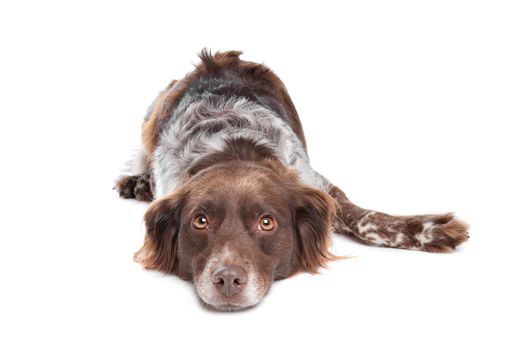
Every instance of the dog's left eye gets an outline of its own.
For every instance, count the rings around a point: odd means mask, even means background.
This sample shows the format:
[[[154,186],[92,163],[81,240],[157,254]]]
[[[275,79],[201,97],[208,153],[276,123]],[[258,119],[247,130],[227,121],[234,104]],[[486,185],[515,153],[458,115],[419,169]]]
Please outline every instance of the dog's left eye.
[[[207,218],[203,215],[197,215],[193,220],[193,226],[198,229],[204,229],[208,227],[208,222]]]
[[[261,218],[259,222],[258,229],[264,231],[270,231],[274,229],[275,225],[275,221],[272,217],[268,216],[265,216]]]

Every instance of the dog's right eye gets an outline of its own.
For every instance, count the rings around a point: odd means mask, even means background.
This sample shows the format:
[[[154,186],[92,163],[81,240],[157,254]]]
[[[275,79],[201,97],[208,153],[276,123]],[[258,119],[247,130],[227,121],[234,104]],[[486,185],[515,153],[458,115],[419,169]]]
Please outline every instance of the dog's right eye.
[[[193,222],[193,226],[197,229],[204,229],[208,227],[208,222],[207,218],[203,215],[198,215],[194,217]]]
[[[275,228],[276,224],[275,220],[271,217],[269,216],[265,216],[261,218],[259,222],[258,229],[262,231],[271,231]]]

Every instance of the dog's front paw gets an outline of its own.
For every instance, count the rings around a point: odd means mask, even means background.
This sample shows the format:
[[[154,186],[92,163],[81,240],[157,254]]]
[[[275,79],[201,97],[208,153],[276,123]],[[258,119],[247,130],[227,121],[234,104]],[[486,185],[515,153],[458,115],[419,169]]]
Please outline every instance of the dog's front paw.
[[[134,190],[134,194],[136,199],[140,201],[143,201],[150,202],[154,200],[151,186],[150,177],[146,175],[142,175],[137,179],[136,184]]]
[[[136,199],[140,201],[148,201],[148,202],[153,200],[153,195],[151,189],[150,181],[150,177],[146,174],[141,174],[143,175],[125,176],[121,177],[117,182],[114,188],[119,194],[122,198],[132,198]]]
[[[137,182],[138,176],[123,176],[117,180],[116,184],[114,188],[119,194],[120,197],[127,198],[127,199],[131,198],[135,198],[134,190]]]
[[[412,239],[417,246],[419,250],[434,252],[450,252],[469,238],[468,233],[468,226],[467,224],[456,219],[452,213],[441,215],[426,215],[419,218],[418,223],[412,223],[420,227],[419,232],[413,234]]]

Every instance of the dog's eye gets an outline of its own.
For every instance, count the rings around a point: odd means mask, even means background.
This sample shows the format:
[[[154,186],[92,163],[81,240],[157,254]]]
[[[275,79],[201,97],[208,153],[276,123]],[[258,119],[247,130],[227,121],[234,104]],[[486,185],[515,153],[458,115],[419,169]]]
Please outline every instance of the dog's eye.
[[[198,229],[204,229],[208,227],[208,222],[207,218],[203,215],[197,215],[193,220],[193,226]]]
[[[266,231],[270,231],[274,229],[275,225],[275,221],[272,217],[266,216],[265,216],[260,219],[258,229],[261,230]]]

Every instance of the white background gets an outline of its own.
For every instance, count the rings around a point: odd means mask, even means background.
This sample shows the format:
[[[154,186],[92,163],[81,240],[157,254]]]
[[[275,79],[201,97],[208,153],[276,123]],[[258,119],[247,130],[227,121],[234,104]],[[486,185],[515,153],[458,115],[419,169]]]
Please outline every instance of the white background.
[[[0,257],[0,349],[269,349],[278,348],[363,349],[524,348],[524,217],[525,12],[521,1],[368,1],[352,2],[228,2],[95,2],[6,1],[0,4],[0,138],[2,194]],[[260,306],[241,313],[209,312],[201,307],[190,283],[144,270],[131,259],[143,240],[142,216],[148,205],[119,198],[112,189],[113,181],[139,141],[141,121],[151,100],[171,79],[183,77],[197,60],[196,53],[205,46],[215,50],[243,49],[245,59],[268,64],[284,80],[302,118],[313,165],[363,207],[398,214],[455,212],[471,225],[469,242],[450,255],[367,247],[346,238],[334,237],[333,252],[356,257],[333,263],[319,275],[302,274],[276,284]]]

